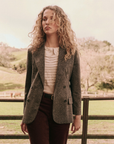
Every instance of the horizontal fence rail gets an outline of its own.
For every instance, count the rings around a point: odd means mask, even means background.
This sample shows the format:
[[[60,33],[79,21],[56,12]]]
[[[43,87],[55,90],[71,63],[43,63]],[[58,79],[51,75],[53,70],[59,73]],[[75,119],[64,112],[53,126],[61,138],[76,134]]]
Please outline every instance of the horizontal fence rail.
[[[88,115],[88,120],[114,120],[114,115],[104,115],[100,116],[96,115],[90,115],[89,117]],[[0,115],[0,120],[22,120],[23,115],[6,115],[8,116],[4,115]],[[81,116],[81,119],[83,119],[83,116]]]
[[[81,117],[82,121],[83,119],[82,134],[76,134],[78,135],[74,134],[74,135],[69,134],[68,138],[71,139],[82,139],[81,144],[87,144],[87,139],[114,139],[114,135],[108,134],[87,134],[88,126],[88,120],[114,120],[114,115],[88,115],[89,105],[89,101],[102,100],[114,100],[114,96],[106,97],[101,97],[97,95],[97,97],[89,97],[88,95],[84,95],[86,96],[82,97],[83,105],[83,115]],[[29,138],[28,135],[18,134],[0,134],[0,139],[27,139]],[[0,115],[0,120],[22,120],[23,115]],[[0,102],[22,102],[25,100],[21,99],[10,99],[2,98],[1,97]]]

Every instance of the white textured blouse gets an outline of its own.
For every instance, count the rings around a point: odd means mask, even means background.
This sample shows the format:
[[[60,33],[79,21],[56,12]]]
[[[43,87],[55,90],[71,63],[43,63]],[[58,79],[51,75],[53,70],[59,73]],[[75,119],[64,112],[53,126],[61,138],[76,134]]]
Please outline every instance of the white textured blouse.
[[[59,47],[54,48],[48,47],[45,46],[45,75],[44,79],[45,77],[44,82],[44,92],[48,94],[53,94],[54,92],[55,83],[56,79],[56,75],[58,62],[59,48]]]

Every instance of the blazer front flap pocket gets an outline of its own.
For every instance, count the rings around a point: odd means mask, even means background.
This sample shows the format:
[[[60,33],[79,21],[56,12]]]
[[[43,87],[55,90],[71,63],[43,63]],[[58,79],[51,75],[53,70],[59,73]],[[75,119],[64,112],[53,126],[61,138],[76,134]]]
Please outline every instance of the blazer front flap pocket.
[[[72,98],[69,98],[68,101],[69,106],[71,104],[73,104]]]

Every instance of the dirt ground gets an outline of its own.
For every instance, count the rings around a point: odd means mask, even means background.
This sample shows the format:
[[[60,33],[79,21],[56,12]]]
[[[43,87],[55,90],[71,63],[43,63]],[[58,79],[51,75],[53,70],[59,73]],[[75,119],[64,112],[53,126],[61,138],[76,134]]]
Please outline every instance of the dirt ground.
[[[0,144],[30,144],[29,141],[30,140],[0,140]],[[87,144],[114,144],[114,140],[89,140],[88,139]],[[81,140],[69,140],[68,139],[67,144],[81,144]]]

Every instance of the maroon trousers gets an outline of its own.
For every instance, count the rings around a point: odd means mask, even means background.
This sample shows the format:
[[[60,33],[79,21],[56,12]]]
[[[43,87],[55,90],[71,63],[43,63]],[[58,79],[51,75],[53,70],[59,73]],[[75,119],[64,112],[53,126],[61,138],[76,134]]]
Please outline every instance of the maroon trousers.
[[[54,121],[52,115],[52,110],[53,100],[44,97],[44,94],[43,94],[41,102],[37,115],[35,119],[32,123],[28,124],[27,125],[28,130],[29,134],[29,136],[31,144],[66,144],[68,136],[69,129],[69,125],[71,124],[59,124],[55,122]]]

